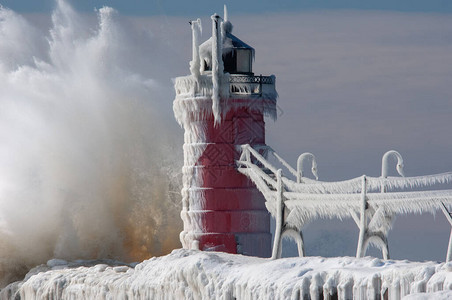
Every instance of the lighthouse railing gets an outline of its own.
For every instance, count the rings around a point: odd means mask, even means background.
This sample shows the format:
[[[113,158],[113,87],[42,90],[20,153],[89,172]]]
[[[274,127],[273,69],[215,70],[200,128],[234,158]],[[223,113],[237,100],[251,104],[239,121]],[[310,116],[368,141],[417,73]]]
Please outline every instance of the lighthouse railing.
[[[262,75],[258,76],[242,74],[230,74],[229,78],[230,92],[232,94],[236,94],[257,95],[262,96],[270,92],[272,93],[276,93],[274,88],[275,82],[275,76],[264,76]]]
[[[230,94],[233,95],[245,96],[262,97],[276,100],[277,94],[275,87],[276,78],[274,75],[268,76],[257,76],[242,74],[229,74],[226,76],[221,76],[221,83],[222,95]],[[198,97],[212,97],[212,74],[202,74],[198,76],[191,75],[176,77],[174,80],[175,89],[177,98]]]

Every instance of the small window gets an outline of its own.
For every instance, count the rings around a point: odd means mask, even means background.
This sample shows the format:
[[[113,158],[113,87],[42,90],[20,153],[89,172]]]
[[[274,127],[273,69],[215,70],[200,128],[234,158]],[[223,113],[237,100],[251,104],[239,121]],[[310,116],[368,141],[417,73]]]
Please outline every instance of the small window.
[[[201,68],[205,71],[211,71],[211,67],[207,61],[207,60],[204,59],[203,62],[203,68]]]
[[[252,73],[252,67],[251,69],[252,63],[252,51],[249,49],[236,49],[237,63],[237,72],[240,73]]]
[[[232,50],[223,55],[224,71],[226,73],[236,73],[236,55],[234,54],[234,50]]]

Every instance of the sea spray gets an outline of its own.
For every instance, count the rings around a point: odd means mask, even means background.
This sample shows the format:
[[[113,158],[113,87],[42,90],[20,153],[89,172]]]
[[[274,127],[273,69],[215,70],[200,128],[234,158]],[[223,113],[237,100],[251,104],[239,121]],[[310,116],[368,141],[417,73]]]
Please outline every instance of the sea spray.
[[[167,54],[157,50],[159,41],[141,33],[126,32],[114,10],[107,7],[97,10],[98,21],[94,22],[91,16],[77,14],[65,1],[57,0],[50,30],[36,27],[25,18],[6,8],[0,8],[0,128],[0,287],[19,278],[30,268],[53,257],[67,259],[92,258],[111,258],[128,261],[143,259],[152,255],[164,254],[179,246],[178,236],[181,226],[179,216],[180,205],[179,184],[180,152],[173,144],[179,132],[172,122],[171,111],[162,111],[164,101],[171,102],[170,74],[161,74],[161,64],[169,59]],[[147,50],[152,51],[152,57],[144,55]],[[138,64],[142,69],[136,70]]]

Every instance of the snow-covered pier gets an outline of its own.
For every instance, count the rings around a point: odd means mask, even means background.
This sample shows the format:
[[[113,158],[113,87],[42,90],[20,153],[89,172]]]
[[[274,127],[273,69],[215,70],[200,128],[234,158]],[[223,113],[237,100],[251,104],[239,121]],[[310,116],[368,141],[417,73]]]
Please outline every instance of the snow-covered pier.
[[[109,266],[103,261],[91,267],[83,266],[83,262],[67,263],[63,261],[56,264],[52,261],[31,271],[22,282],[14,283],[1,291],[0,299],[273,299],[401,299],[405,296],[411,295],[415,299],[447,299],[452,296],[452,265],[448,263],[396,261],[392,260],[383,261],[377,258],[367,257],[358,259],[350,257],[324,258],[319,257],[289,258],[275,260],[216,252],[208,252],[179,249],[166,256],[149,259],[135,266],[127,265],[121,266],[115,265]]]

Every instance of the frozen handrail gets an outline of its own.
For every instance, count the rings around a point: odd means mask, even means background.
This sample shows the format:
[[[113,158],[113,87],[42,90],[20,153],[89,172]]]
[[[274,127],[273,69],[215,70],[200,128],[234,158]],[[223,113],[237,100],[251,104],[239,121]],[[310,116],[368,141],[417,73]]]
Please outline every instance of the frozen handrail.
[[[310,181],[309,178],[305,178],[303,172],[303,161],[309,158],[312,162],[311,172],[318,180],[317,169],[317,164],[314,155],[310,153],[304,153],[299,156],[297,163],[297,171],[286,161],[278,154],[277,154],[275,150],[268,146],[265,146],[264,151],[266,153],[270,153],[297,179],[297,183],[301,181],[301,177],[303,177],[303,181]],[[242,153],[240,159],[236,162],[243,165],[246,162],[251,163],[251,155],[261,164],[270,171],[272,172],[274,177],[276,178],[277,168],[272,165],[268,160],[255,149],[248,144],[244,144],[246,145],[241,145]],[[285,183],[290,184],[284,178]]]
[[[232,94],[236,94],[255,95],[262,96],[269,93],[274,93],[275,76],[257,76],[241,74],[230,74],[229,79],[229,84],[230,88],[229,92]]]
[[[268,84],[274,84],[274,76],[261,76],[263,75],[258,76],[246,75],[240,75],[234,74],[229,77],[229,83],[247,83]]]
[[[272,165],[263,155],[249,145],[241,145],[242,151],[240,158],[237,162],[239,171],[249,177],[263,194],[266,200],[266,207],[273,216],[282,222],[277,235],[279,241],[275,240],[273,258],[280,257],[281,249],[280,239],[286,232],[298,242],[300,257],[304,253],[301,229],[306,222],[318,218],[353,218],[360,230],[360,237],[357,252],[358,257],[363,256],[369,243],[373,243],[382,249],[384,258],[389,258],[387,239],[387,234],[391,226],[393,214],[420,213],[427,211],[431,212],[441,209],[452,225],[452,216],[448,209],[452,204],[452,190],[434,190],[406,191],[407,188],[420,188],[452,182],[452,172],[412,177],[387,177],[387,157],[394,154],[398,160],[396,168],[399,174],[403,175],[403,161],[400,154],[393,150],[387,152],[382,160],[382,177],[375,177],[363,176],[344,181],[334,182],[328,182],[312,180],[304,177],[298,182],[284,176],[281,170]],[[272,153],[281,164],[296,178],[302,175],[294,169],[271,148],[265,147],[263,153]],[[447,261],[452,259],[452,231],[448,250]],[[282,209],[278,208],[281,201]]]
[[[382,183],[384,184],[386,189],[390,190],[412,188],[420,188],[430,186],[437,184],[444,184],[452,182],[452,172],[421,176],[409,177],[389,177],[385,178],[379,177],[368,177],[367,189],[373,192],[380,191]],[[302,193],[317,193],[321,194],[340,193],[356,193],[361,190],[360,181],[360,177],[342,181],[334,182],[316,181],[303,178],[304,183],[298,184],[293,181],[289,182],[285,181],[289,190]]]

